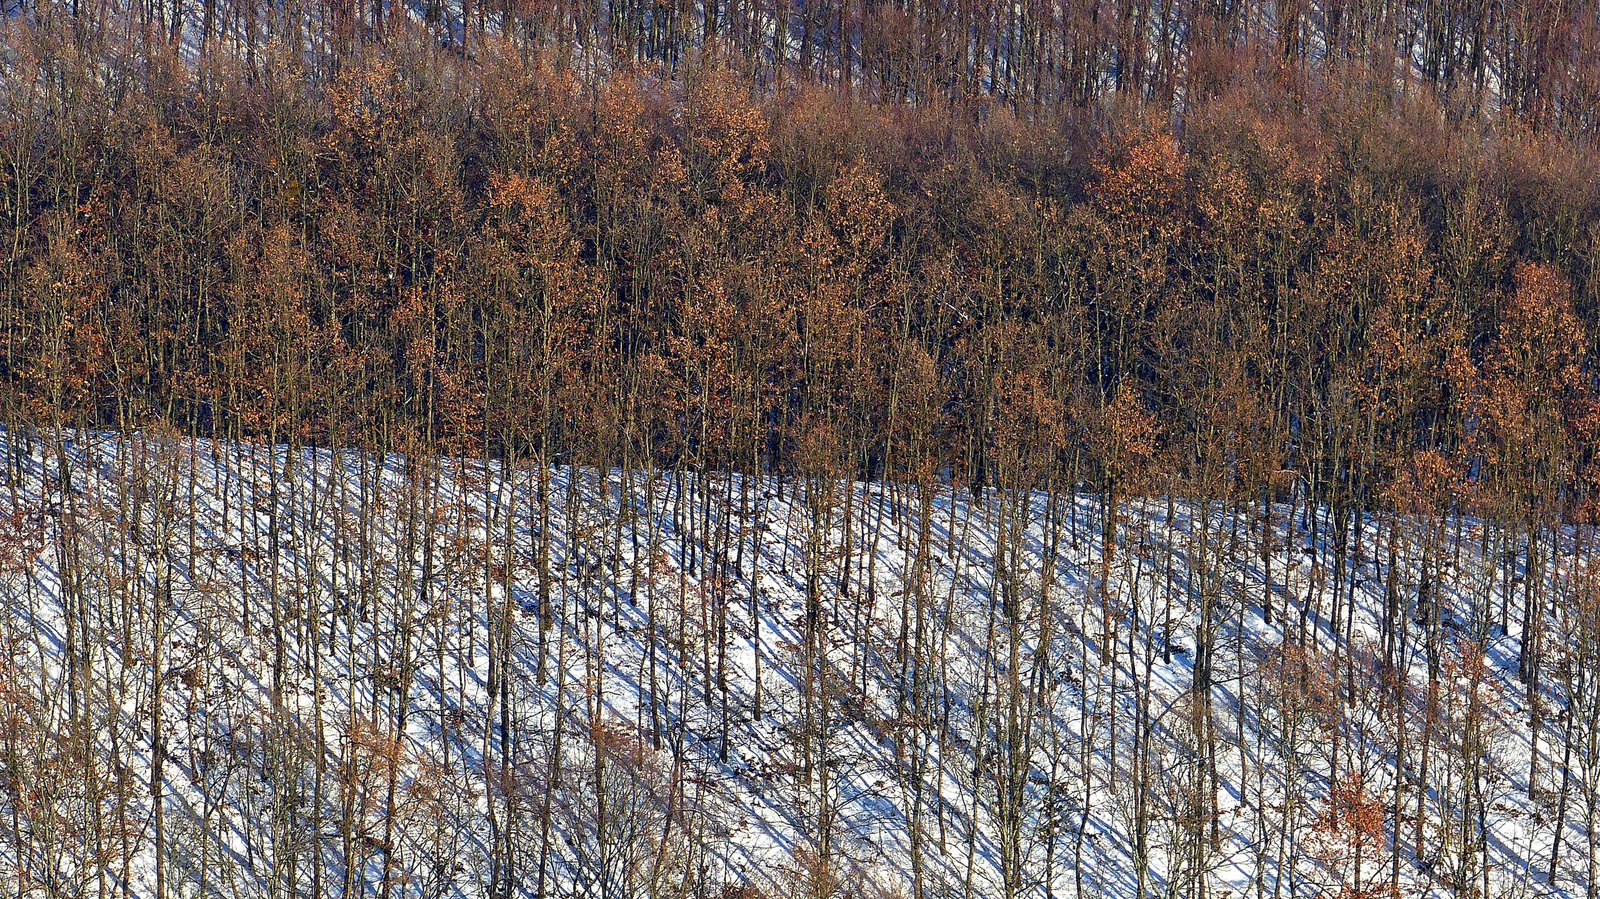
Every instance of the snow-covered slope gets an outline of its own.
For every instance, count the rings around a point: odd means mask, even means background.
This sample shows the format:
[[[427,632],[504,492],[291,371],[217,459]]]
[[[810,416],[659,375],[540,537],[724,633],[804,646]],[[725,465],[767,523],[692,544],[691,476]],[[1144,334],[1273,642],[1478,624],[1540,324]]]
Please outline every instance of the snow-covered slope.
[[[1587,565],[1569,532],[1530,580],[1516,538],[1471,521],[1365,520],[1338,565],[1329,517],[1293,505],[1205,507],[1153,497],[1123,501],[1107,549],[1104,514],[1091,498],[759,479],[667,472],[507,469],[474,461],[389,458],[163,438],[70,435],[9,446],[0,497],[4,790],[0,794],[0,891],[7,895],[258,896],[729,895],[753,889],[780,895],[1369,895],[1383,892],[1582,895],[1589,885],[1597,753],[1583,712],[1565,716],[1564,696],[1594,690],[1569,663]],[[1549,622],[1536,689],[1516,679],[1522,602],[1537,591]],[[1555,884],[1548,879],[1556,816],[1565,822]],[[1406,620],[1382,641],[1385,599]]]

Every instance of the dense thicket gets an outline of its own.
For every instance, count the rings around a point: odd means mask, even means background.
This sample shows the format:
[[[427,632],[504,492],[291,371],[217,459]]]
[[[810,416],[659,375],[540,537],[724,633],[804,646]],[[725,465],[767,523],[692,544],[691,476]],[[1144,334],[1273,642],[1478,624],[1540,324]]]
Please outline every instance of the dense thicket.
[[[802,76],[766,90],[743,76],[733,51],[678,64],[608,68],[545,48],[509,18],[462,57],[427,29],[385,28],[385,41],[292,32],[287,11],[260,51],[211,42],[184,57],[132,18],[50,9],[18,17],[7,29],[0,114],[5,223],[3,413],[8,424],[131,427],[159,418],[193,434],[385,448],[415,440],[456,453],[586,462],[954,480],[1250,496],[1297,481],[1331,506],[1372,508],[1426,483],[1426,502],[1464,503],[1533,524],[1588,513],[1600,288],[1600,182],[1582,124],[1508,112],[1455,115],[1449,82],[1373,84],[1374,58],[1267,54],[1263,36],[1233,40],[1227,55],[1186,53],[1186,104],[1154,101],[1148,88],[1104,93],[1104,102],[1020,104],[983,92],[905,102],[865,89],[865,74],[828,86]],[[280,38],[339,50],[314,71]],[[1562,39],[1587,39],[1592,12],[1571,11]],[[1233,75],[1203,91],[1215,55]],[[1556,94],[1583,109],[1580,79]],[[1243,74],[1270,56],[1270,79]],[[728,11],[706,7],[708,32]]]

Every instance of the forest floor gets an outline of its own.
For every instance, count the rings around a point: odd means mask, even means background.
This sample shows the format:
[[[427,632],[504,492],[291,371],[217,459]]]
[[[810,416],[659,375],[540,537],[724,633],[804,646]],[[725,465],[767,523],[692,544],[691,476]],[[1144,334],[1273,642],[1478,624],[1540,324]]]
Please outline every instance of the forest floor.
[[[452,459],[425,461],[168,439],[84,435],[3,450],[12,462],[0,487],[6,749],[11,778],[0,804],[0,884],[66,895],[155,895],[158,834],[167,895],[490,895],[665,895],[688,884],[742,884],[783,893],[974,896],[1271,896],[1424,894],[1583,895],[1590,875],[1581,758],[1562,748],[1582,724],[1562,719],[1557,677],[1532,690],[1517,675],[1526,572],[1514,538],[1472,520],[1368,519],[1349,529],[1340,565],[1329,511],[1296,504],[1199,504],[1154,496],[1121,501],[1110,549],[1096,498],[864,483],[811,484],[717,474],[517,468]],[[1566,533],[1537,577],[1555,617],[1579,561]],[[1555,884],[1549,878],[1557,807],[1566,821]],[[70,734],[88,734],[86,758],[66,750]],[[1211,688],[1193,687],[1208,646]]]

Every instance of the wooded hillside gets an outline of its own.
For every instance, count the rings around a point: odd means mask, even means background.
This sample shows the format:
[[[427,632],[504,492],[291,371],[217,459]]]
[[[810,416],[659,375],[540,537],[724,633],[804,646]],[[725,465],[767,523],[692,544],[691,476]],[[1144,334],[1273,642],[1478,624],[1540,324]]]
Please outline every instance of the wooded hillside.
[[[703,495],[695,578],[735,584],[735,475],[811,502],[811,532],[803,644],[816,640],[822,597],[847,598],[852,514],[841,485],[886,484],[910,496],[1091,501],[1101,569],[1072,600],[1094,610],[1102,671],[1150,672],[1112,639],[1155,626],[1109,587],[1112,566],[1133,558],[1129,503],[1174,502],[1224,515],[1235,540],[1194,594],[1193,729],[1178,743],[1215,751],[1213,612],[1253,607],[1283,641],[1357,657],[1356,592],[1377,590],[1375,666],[1419,674],[1430,697],[1504,641],[1530,718],[1528,793],[1567,821],[1594,656],[1588,571],[1600,507],[1600,166],[1600,24],[1594,3],[1167,3],[957,4],[753,3],[124,5],[8,3],[0,49],[1,422],[6,438],[7,574],[30,578],[85,621],[105,594],[43,576],[36,537],[75,547],[88,526],[58,518],[75,484],[72,440],[100,432],[282,453],[334,448],[425,467],[449,459],[535,475],[517,526],[548,534],[550,472],[638,472],[724,488],[723,507]],[[1397,772],[1385,825],[1363,836],[1421,858],[1429,757],[1386,745]],[[1488,890],[1488,799],[1449,809],[1461,891]],[[89,647],[62,641],[71,707],[53,740],[93,731]],[[541,635],[555,624],[547,541],[531,563]],[[47,677],[17,694],[9,714],[51,719]],[[317,576],[273,577],[267,595],[331,589]],[[812,646],[804,695],[822,695],[830,675]],[[14,746],[7,781],[13,811],[29,802]],[[1316,556],[1304,590],[1283,587],[1305,547]],[[1002,880],[1008,893],[1039,885],[1013,857]],[[516,633],[503,621],[488,655],[506,666]],[[1194,774],[1214,798],[1223,780],[1212,760]],[[146,511],[101,511],[139,533]],[[1213,827],[1221,811],[1214,800],[1185,807]],[[1428,700],[1416,714],[1441,729],[1445,707]],[[273,518],[265,558],[288,558]],[[1021,635],[1023,605],[992,619]],[[160,716],[160,652],[148,670]]]

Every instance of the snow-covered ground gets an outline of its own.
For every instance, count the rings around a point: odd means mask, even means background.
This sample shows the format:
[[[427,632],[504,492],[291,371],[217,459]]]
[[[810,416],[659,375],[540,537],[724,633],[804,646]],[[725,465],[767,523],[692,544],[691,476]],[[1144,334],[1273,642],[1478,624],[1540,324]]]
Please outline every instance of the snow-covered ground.
[[[1589,887],[1594,762],[1562,697],[1592,687],[1565,660],[1587,562],[1572,531],[1542,553],[1535,585],[1549,619],[1538,691],[1518,681],[1526,541],[1474,521],[1367,518],[1337,565],[1330,514],[1274,504],[1264,551],[1262,508],[1135,497],[1121,502],[1109,551],[1095,498],[756,479],[728,475],[489,465],[181,440],[80,434],[7,446],[0,485],[1,709],[0,892],[6,895],[258,896],[708,895],[739,884],[782,895],[1273,896],[1410,894],[1583,895]],[[1385,593],[1404,617],[1405,640],[1381,641]],[[1557,813],[1566,821],[1555,884],[1548,876]],[[1210,644],[1212,687],[1195,692],[1196,661]]]

